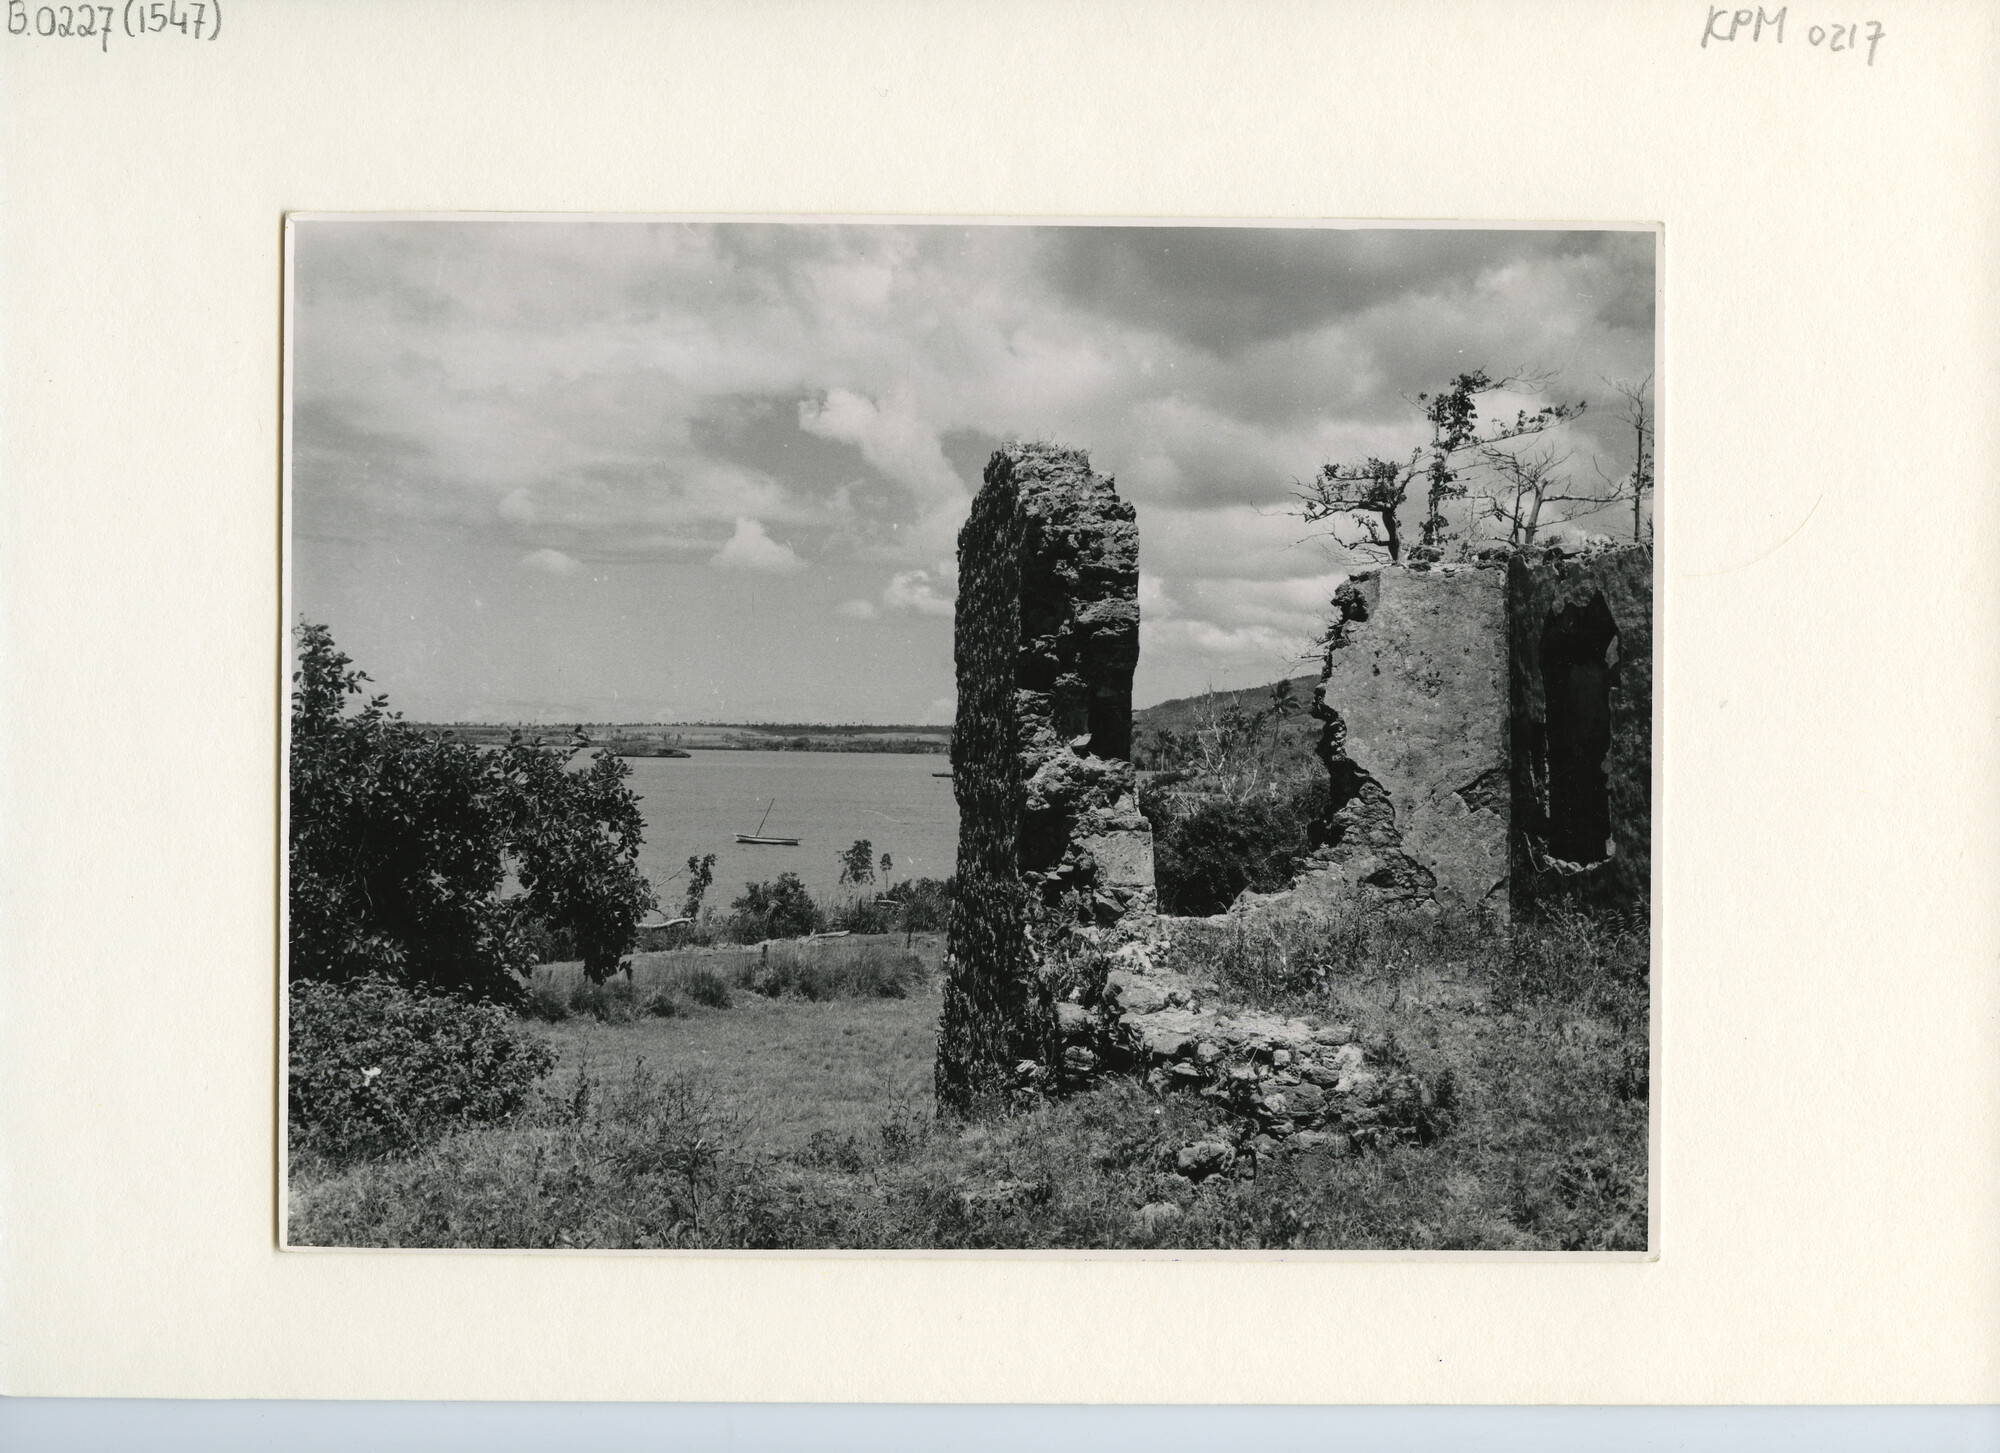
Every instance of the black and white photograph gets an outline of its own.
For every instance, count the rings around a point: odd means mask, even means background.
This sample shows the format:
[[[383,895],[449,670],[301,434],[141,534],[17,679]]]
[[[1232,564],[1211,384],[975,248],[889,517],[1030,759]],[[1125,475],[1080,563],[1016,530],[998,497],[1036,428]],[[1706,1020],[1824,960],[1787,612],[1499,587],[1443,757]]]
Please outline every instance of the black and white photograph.
[[[1660,229],[1652,225],[736,220],[590,216],[296,214],[285,223],[281,1236],[286,1247],[722,1251],[1535,1254],[1649,1256],[1654,1228],[1654,693]]]

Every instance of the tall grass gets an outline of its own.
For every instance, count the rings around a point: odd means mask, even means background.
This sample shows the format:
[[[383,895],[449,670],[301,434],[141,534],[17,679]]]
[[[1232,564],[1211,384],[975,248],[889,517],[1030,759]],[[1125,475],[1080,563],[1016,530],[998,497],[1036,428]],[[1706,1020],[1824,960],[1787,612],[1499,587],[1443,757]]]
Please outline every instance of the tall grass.
[[[670,951],[633,955],[631,975],[592,985],[574,964],[544,965],[534,971],[524,1012],[555,1023],[576,1015],[619,1024],[646,1017],[672,1018],[700,1008],[728,1009],[738,993],[819,1001],[838,999],[900,999],[921,991],[935,979],[942,951],[941,934],[867,935]]]
[[[293,1178],[292,1239],[303,1244],[615,1247],[1636,1249],[1645,1246],[1648,1195],[1646,938],[1636,926],[1572,917],[1506,929],[1476,920],[1331,916],[1290,925],[1185,938],[1180,966],[1210,981],[1214,999],[1352,1024],[1360,1041],[1453,1088],[1454,1123],[1432,1143],[1358,1152],[1330,1146],[1268,1153],[1239,1121],[1195,1094],[1156,1095],[1126,1079],[981,1124],[938,1119],[928,1096],[934,975],[915,1001],[865,998],[810,1002],[794,988],[768,998],[743,986],[767,961],[748,950],[725,972],[733,1009],[687,1023],[568,1024],[551,1031],[568,1058],[533,1112],[508,1125],[460,1130],[414,1155],[305,1170]],[[1200,1140],[1223,1140],[1235,1153],[1230,1171],[1197,1182],[1173,1173],[1178,1150]],[[637,1044],[654,1045],[700,1077],[626,1067]],[[799,947],[801,965],[815,952],[853,941]]]

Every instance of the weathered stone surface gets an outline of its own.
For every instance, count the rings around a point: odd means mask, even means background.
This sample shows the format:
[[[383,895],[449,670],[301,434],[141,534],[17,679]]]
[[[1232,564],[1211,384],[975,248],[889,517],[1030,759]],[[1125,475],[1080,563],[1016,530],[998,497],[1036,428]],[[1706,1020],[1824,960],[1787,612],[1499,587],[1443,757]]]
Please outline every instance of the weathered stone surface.
[[[1636,545],[1572,553],[1539,549],[1516,557],[1509,565],[1510,707],[1514,755],[1510,797],[1514,825],[1510,897],[1519,912],[1551,898],[1576,898],[1601,907],[1645,911],[1650,907],[1653,555],[1650,547]]]
[[[1142,818],[1135,821],[1123,821],[1112,831],[1085,836],[1077,846],[1092,856],[1098,881],[1116,888],[1125,888],[1149,894],[1153,892],[1155,883],[1154,858],[1150,826]]]
[[[1208,1140],[1195,1143],[1180,1150],[1176,1158],[1176,1168],[1182,1174],[1198,1180],[1228,1168],[1235,1158],[1234,1149],[1220,1140]]]
[[[1357,574],[1339,586],[1314,713],[1324,723],[1319,749],[1333,788],[1335,812],[1291,889],[1275,894],[1243,894],[1231,914],[1272,917],[1354,905],[1485,907],[1501,921],[1554,896],[1629,911],[1650,908],[1652,553],[1647,546],[1488,552],[1475,562],[1384,569]]]
[[[1381,569],[1356,575],[1339,588],[1313,713],[1324,723],[1318,750],[1332,781],[1335,809],[1324,843],[1290,896],[1268,906],[1298,911],[1341,898],[1373,903],[1484,905],[1506,913],[1508,807],[1506,599],[1504,572],[1492,564]]]
[[[1099,992],[1082,1004],[1061,1007],[1066,1045],[1088,1050],[1089,1060],[1066,1052],[1066,1068],[1088,1070],[1065,1081],[1073,1086],[1107,1070],[1141,1075],[1155,1090],[1194,1090],[1226,1110],[1253,1131],[1280,1141],[1307,1129],[1339,1131],[1358,1144],[1372,1145],[1387,1139],[1420,1139],[1435,1132],[1429,1092],[1381,1041],[1359,1044],[1351,1024],[1320,1025],[1272,1013],[1212,1006],[1213,988],[1192,981],[1171,966],[1173,947],[1163,938],[1157,945],[1129,944],[1119,950]]]
[[[1282,1110],[1291,1115],[1317,1116],[1324,1108],[1326,1095],[1324,1090],[1309,1081],[1283,1090],[1279,1098],[1283,1101]]]
[[[1116,997],[1121,1008],[1132,1014],[1151,1014],[1168,1007],[1167,991],[1156,982],[1132,970],[1120,969],[1111,971],[1106,977],[1106,991]]]
[[[945,998],[936,1075],[940,1104],[961,1111],[1025,1087],[1047,1066],[1079,1063],[1058,1053],[1064,1039],[1047,976],[1029,936],[1033,922],[1061,912],[1125,937],[1147,933],[1156,915],[1150,828],[1138,810],[1130,753],[1132,676],[1138,657],[1137,532],[1133,511],[1079,451],[1043,444],[1012,444],[994,453],[959,540],[960,574],[955,641],[959,701],[951,757],[961,823],[957,883],[948,924]]]
[[[1138,650],[1137,535],[1132,511],[1078,451],[1014,444],[995,454],[962,535],[957,645],[960,697],[952,760],[961,821],[958,889],[952,905],[937,1080],[941,1105],[965,1111],[995,1095],[1079,1087],[1106,1073],[1136,1073],[1156,1089],[1194,1090],[1232,1114],[1232,1140],[1347,1150],[1438,1133],[1431,1092],[1379,1036],[1219,1005],[1215,988],[1177,972],[1176,934],[1240,929],[1240,920],[1163,920],[1157,915],[1150,828],[1138,810],[1130,750],[1130,685]],[[1504,918],[1520,888],[1522,858],[1547,880],[1551,852],[1510,854],[1510,823],[1537,823],[1567,843],[1598,833],[1567,778],[1548,764],[1587,761],[1595,743],[1558,709],[1592,684],[1609,679],[1605,863],[1577,869],[1599,893],[1644,892],[1649,802],[1650,571],[1611,552],[1581,560],[1559,555],[1363,572],[1340,586],[1315,708],[1335,806],[1311,865],[1287,894],[1243,896],[1231,913],[1294,914],[1333,905],[1485,908]],[[1182,1149],[1174,1164],[1186,1174],[1250,1173],[1221,1141]],[[1531,771],[1509,754],[1526,726],[1541,734]]]
[[[1145,1026],[1140,1032],[1141,1042],[1149,1056],[1155,1060],[1167,1061],[1187,1059],[1193,1054],[1195,1041],[1187,1031],[1170,1026],[1153,1024]]]
[[[1347,1155],[1353,1147],[1349,1137],[1338,1132],[1318,1131],[1300,1131],[1290,1142],[1290,1149],[1302,1152],[1321,1151],[1333,1156]]]

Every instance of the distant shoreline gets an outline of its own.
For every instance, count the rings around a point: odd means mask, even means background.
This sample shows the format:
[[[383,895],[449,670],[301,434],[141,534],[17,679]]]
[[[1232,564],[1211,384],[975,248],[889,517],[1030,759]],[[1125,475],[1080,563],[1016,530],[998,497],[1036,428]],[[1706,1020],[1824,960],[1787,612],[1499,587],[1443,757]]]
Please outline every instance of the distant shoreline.
[[[616,755],[629,758],[680,758],[698,751],[783,751],[913,755],[944,755],[950,749],[950,728],[918,725],[697,724],[583,723],[580,728],[595,746],[608,748]],[[577,729],[563,724],[529,723],[419,723],[410,724],[422,732],[449,734],[478,745],[504,745],[516,731],[528,740],[560,738]]]

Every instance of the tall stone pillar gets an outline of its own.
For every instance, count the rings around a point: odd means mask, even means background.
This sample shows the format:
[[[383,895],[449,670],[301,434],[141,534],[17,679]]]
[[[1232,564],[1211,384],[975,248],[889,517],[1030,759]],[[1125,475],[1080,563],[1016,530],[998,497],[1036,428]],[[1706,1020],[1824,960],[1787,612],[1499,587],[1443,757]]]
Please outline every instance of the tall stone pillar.
[[[1138,541],[1133,509],[1118,498],[1112,481],[1091,471],[1086,453],[1045,444],[1010,444],[993,455],[960,537],[955,649],[959,693],[951,763],[961,822],[957,880],[948,928],[945,998],[936,1073],[940,1105],[964,1114],[1018,1087],[1060,1056],[1054,996],[1035,945],[1057,918],[1068,917],[1110,941],[1149,931],[1157,914],[1150,827],[1139,811],[1131,762],[1131,683],[1138,656]]]

